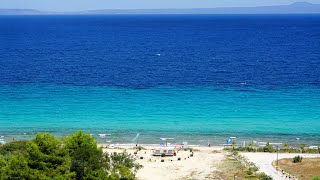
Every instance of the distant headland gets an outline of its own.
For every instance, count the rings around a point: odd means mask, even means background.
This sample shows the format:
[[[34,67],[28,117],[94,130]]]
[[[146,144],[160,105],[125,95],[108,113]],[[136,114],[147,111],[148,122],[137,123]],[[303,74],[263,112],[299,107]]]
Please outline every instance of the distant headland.
[[[269,6],[247,7],[234,7],[212,8],[205,8],[183,9],[105,9],[95,10],[68,12],[43,11],[32,9],[0,9],[0,15],[54,15],[75,14],[84,15],[89,14],[87,15],[120,14],[320,14],[320,4],[314,4],[306,2],[295,2],[295,3],[288,5]]]

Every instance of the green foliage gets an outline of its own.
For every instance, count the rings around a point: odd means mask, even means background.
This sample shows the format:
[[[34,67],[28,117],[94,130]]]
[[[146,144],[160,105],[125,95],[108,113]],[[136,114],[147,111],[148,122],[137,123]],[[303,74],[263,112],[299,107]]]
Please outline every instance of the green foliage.
[[[45,179],[43,180],[62,179],[96,180],[105,179],[112,179],[116,180],[125,179],[135,179],[135,173],[142,167],[136,163],[133,156],[126,153],[111,153],[113,154],[103,153],[102,149],[97,147],[97,144],[93,137],[86,133],[79,131],[61,141],[61,140],[48,133],[40,133],[31,141],[16,141],[0,146],[0,180],[19,179]]]
[[[84,133],[81,131],[79,131],[74,134],[70,136],[65,138],[65,148],[68,149],[70,156],[71,154],[72,161],[71,170],[75,172],[77,179],[134,179],[136,171],[142,166],[135,163],[135,160],[133,156],[126,153],[114,153],[110,154],[106,153],[104,155],[102,149],[97,147],[97,144],[94,138],[88,133]]]
[[[27,149],[28,155],[27,155],[29,167],[36,172],[40,172],[45,174],[45,176],[50,177],[56,177],[60,176],[66,179],[70,179],[70,178],[74,177],[74,173],[70,172],[71,159],[66,149],[62,146],[62,142],[58,139],[57,139],[52,135],[48,133],[39,133],[32,141],[27,143]]]
[[[306,144],[300,144],[301,153],[304,153],[305,151]]]
[[[87,179],[86,175],[89,174],[91,178],[95,175],[101,175],[103,171],[98,171],[103,168],[103,161],[101,161],[103,153],[101,148],[97,148],[97,144],[94,138],[88,133],[83,133],[82,131],[78,131],[65,139],[65,147],[68,151],[72,159],[72,161],[71,170],[75,172],[76,174],[77,179]],[[106,173],[102,175],[106,177]],[[99,172],[98,174],[96,173]]]
[[[235,150],[236,146],[236,142],[234,141],[232,141],[231,145],[233,150]]]
[[[254,143],[252,142],[250,142],[246,148],[245,146],[246,150],[246,151],[251,152],[255,151],[254,150],[253,146],[254,148]]]
[[[30,168],[28,167],[28,163],[26,158],[22,156],[13,156],[6,162],[5,166],[1,167],[0,175],[0,179],[6,180],[13,179],[28,179],[30,178],[29,173],[30,175]]]
[[[137,149],[138,151],[145,150],[147,149],[141,146],[136,146],[138,147],[134,147],[133,149]]]
[[[77,131],[77,132],[71,135],[72,136],[67,136],[64,141],[66,147],[71,155],[74,155],[76,152],[78,148],[85,148],[89,150],[97,150],[97,144],[93,136],[92,136],[88,133],[84,133],[81,131]]]
[[[273,147],[271,146],[269,142],[268,141],[264,148],[264,152],[274,152],[275,151]]]
[[[298,156],[296,156],[294,157],[292,162],[295,163],[301,163],[303,158],[304,157]]]
[[[88,171],[86,175],[84,175],[86,176],[82,178],[85,180],[99,180],[106,179],[110,179],[110,175],[109,177],[105,170],[99,169],[101,170],[94,170]]]
[[[6,166],[6,162],[4,158],[5,157],[0,155],[0,171],[1,169],[1,168]]]
[[[273,180],[273,178],[269,176],[264,173],[260,173],[259,176],[259,180]]]
[[[249,170],[245,173],[250,176],[251,175],[253,175],[253,172]]]
[[[282,148],[278,150],[280,151],[278,152],[283,153],[300,153],[300,149],[288,148]]]
[[[253,143],[249,143],[248,146],[244,147],[238,147],[236,148],[232,147],[224,148],[224,150],[230,151],[249,152],[268,152],[272,153],[277,152],[277,149],[273,148],[268,142],[265,147],[261,147],[255,148],[253,147]],[[283,147],[278,150],[281,153],[301,153],[301,152],[305,153],[316,154],[320,153],[320,147],[317,149],[309,149],[304,147],[307,145],[303,144],[299,147],[301,148],[293,148],[286,144],[284,144]]]
[[[320,149],[306,149],[305,148],[304,153],[316,154],[315,153],[317,154],[320,153],[319,150]]]
[[[259,169],[254,163],[250,163],[249,166],[250,166],[249,169],[250,171],[255,172],[259,171]]]
[[[112,161],[112,166],[120,165],[124,165],[126,167],[135,171],[143,167],[135,163],[135,159],[134,156],[125,152],[121,153],[119,153],[113,152],[115,153],[111,153],[110,157],[111,163]]]
[[[111,175],[110,174],[110,179],[135,179],[135,174],[142,166],[136,163],[135,162],[134,156],[131,155],[125,152],[121,153],[117,153],[115,152],[110,154],[106,153],[105,155],[105,159],[107,160],[109,170]]]
[[[0,154],[4,155],[7,154],[13,154],[17,155],[22,154],[26,154],[27,152],[27,142],[29,141],[13,141],[11,142],[0,146]]]
[[[320,180],[320,177],[319,176],[315,176],[314,178],[313,176],[311,180]]]

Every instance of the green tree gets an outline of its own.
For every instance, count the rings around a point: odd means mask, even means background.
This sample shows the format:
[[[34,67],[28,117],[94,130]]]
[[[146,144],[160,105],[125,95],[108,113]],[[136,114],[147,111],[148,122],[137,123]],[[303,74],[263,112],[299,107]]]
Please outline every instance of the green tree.
[[[56,178],[71,179],[76,175],[70,171],[71,159],[67,151],[63,146],[61,140],[57,139],[52,135],[48,133],[39,133],[31,142],[27,143],[27,150],[28,154],[27,156],[28,160],[28,164],[34,174],[39,174],[44,173],[46,177]]]
[[[300,144],[301,153],[304,153],[305,151],[306,144]]]
[[[94,177],[94,175],[102,176],[106,176],[107,172],[103,170],[106,164],[103,160],[103,153],[102,149],[97,147],[97,144],[94,138],[88,133],[83,133],[82,131],[78,131],[70,136],[65,138],[65,147],[68,151],[72,159],[71,170],[76,173],[77,179],[87,179],[87,176]]]
[[[289,145],[287,144],[285,144],[284,143],[283,148],[285,152],[288,152],[289,149]]]
[[[248,151],[251,152],[253,151],[254,143],[252,142],[251,141],[248,145]]]
[[[129,154],[125,152],[121,153],[117,153],[115,152],[110,154],[105,154],[106,159],[109,164],[109,171],[111,171],[110,179],[135,179],[135,174],[142,166],[136,163],[135,162],[134,156]]]
[[[6,166],[6,162],[3,156],[1,154],[0,157],[0,171],[2,167]]]
[[[4,155],[7,154],[22,155],[26,155],[27,153],[27,142],[29,141],[25,141],[25,140],[23,141],[13,141],[9,143],[5,144],[1,146],[0,147],[0,154]]]
[[[274,151],[274,147],[273,149],[272,144],[271,146],[269,142],[268,141],[264,148],[264,152],[273,152]]]
[[[231,144],[233,150],[235,150],[236,144],[236,142],[234,140]]]
[[[112,179],[116,180],[125,179],[135,179],[135,173],[142,167],[135,162],[134,156],[126,153],[103,153],[102,149],[97,147],[97,143],[90,134],[79,131],[64,139],[64,143],[49,133],[43,133],[37,134],[35,138],[31,141],[25,142],[14,142],[0,147],[0,179],[20,179],[18,180],[31,179],[51,180],[58,179],[78,179],[89,180]]]
[[[6,165],[1,167],[0,175],[0,179],[4,180],[15,179],[20,180],[28,179],[30,178],[29,173],[30,175],[30,168],[28,167],[28,163],[26,158],[22,156],[12,156],[6,163]],[[4,162],[3,158],[1,161]]]

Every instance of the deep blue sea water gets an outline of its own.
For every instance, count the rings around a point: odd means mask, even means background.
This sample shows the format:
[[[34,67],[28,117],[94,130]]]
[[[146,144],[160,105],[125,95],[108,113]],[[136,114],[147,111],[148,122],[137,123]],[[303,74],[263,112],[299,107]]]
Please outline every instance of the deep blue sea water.
[[[0,16],[0,134],[6,138],[29,138],[39,131],[47,131],[60,135],[70,133],[80,129],[90,132],[98,138],[99,133],[110,133],[108,140],[123,143],[130,142],[140,132],[139,142],[156,143],[160,141],[159,137],[174,137],[177,142],[188,141],[194,144],[223,143],[229,136],[236,136],[243,140],[253,140],[279,142],[320,144],[320,15],[110,15],[108,16]]]

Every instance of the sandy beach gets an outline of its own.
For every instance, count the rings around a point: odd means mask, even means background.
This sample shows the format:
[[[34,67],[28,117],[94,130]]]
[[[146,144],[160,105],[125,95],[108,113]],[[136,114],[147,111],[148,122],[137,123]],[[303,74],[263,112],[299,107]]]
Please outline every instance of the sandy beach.
[[[167,157],[160,157],[152,156],[152,150],[156,146],[142,146],[146,149],[138,152],[136,156],[139,164],[143,165],[142,169],[137,172],[137,178],[143,180],[160,180],[167,179],[165,180],[186,179],[213,179],[212,177],[217,169],[217,165],[224,159],[225,155],[221,151],[223,147],[193,147],[194,151],[193,157],[190,156],[190,151],[181,150],[177,152],[177,156]],[[104,148],[104,152],[123,152],[124,150],[129,153],[133,155],[135,151],[134,146],[117,146],[117,148]],[[177,158],[181,158],[180,162]],[[144,159],[140,159],[141,156]],[[161,162],[162,159],[165,162]]]
[[[228,152],[223,151],[223,147],[204,147],[198,146],[192,147],[194,154],[192,158],[189,151],[182,150],[178,151],[177,156],[167,157],[154,157],[151,150],[159,146],[149,145],[143,145],[144,150],[138,151],[136,155],[137,162],[144,167],[138,171],[137,178],[141,180],[159,180],[194,179],[223,179],[216,173],[224,169],[219,169],[219,165],[221,165],[227,157]],[[272,177],[276,180],[282,180],[286,178],[272,166],[272,162],[277,160],[277,153],[239,153],[259,167],[259,171],[264,173]],[[133,155],[136,150],[134,145],[116,145],[112,148],[104,148],[104,152],[121,152],[125,151]],[[293,157],[302,154],[285,153],[279,153],[279,159],[286,158],[293,158]],[[301,156],[311,158],[320,157],[320,154],[303,154]],[[181,157],[180,161],[176,160]],[[164,163],[160,161],[164,159]],[[106,144],[101,146],[106,147]]]

